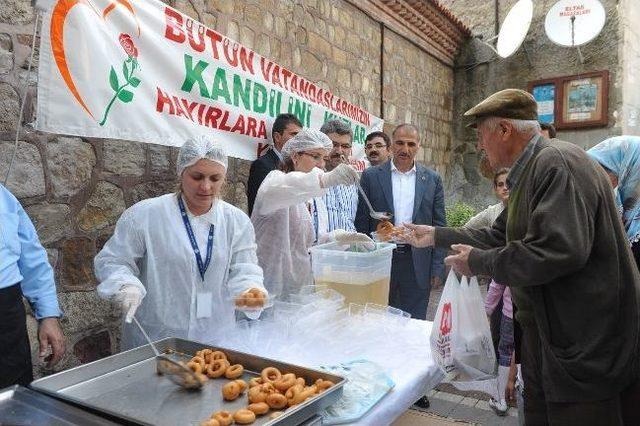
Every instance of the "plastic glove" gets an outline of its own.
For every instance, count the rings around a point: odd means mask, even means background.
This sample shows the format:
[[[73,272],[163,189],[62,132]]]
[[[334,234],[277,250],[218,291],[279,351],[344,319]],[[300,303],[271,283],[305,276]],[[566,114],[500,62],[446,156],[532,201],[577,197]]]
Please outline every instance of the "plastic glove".
[[[342,245],[353,244],[358,244],[364,247],[369,250],[374,250],[376,246],[375,242],[371,238],[365,234],[356,232],[351,232],[340,230],[336,230],[338,231],[334,231],[334,235],[336,242]]]
[[[338,229],[327,233],[321,233],[318,237],[318,244],[324,244],[337,241],[336,240],[336,236],[340,233],[346,233],[347,231],[342,230]]]
[[[339,238],[344,238],[343,236],[353,233],[351,231],[347,231],[342,229],[337,229],[327,233],[320,234],[318,238],[318,244],[323,244],[333,242],[337,242]]]
[[[350,166],[346,164],[339,164],[336,168],[329,172],[324,173],[321,177],[321,184],[322,188],[327,188],[339,185],[353,185],[359,180],[359,176],[356,170]]]
[[[121,304],[122,311],[126,313],[125,320],[127,323],[131,323],[133,317],[143,298],[141,290],[135,285],[126,284],[121,287],[119,291],[115,296],[116,300]]]

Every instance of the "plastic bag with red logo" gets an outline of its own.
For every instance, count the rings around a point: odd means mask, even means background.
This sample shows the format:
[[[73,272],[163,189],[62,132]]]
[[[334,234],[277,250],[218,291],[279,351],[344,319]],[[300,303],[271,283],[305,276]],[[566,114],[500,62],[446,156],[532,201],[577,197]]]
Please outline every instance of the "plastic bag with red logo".
[[[461,381],[482,380],[492,377],[494,374],[496,359],[487,318],[484,309],[484,304],[476,277],[471,278],[470,283],[465,276],[460,282],[452,270],[448,276],[436,313],[430,338],[431,349],[433,358],[445,373],[449,380]]]

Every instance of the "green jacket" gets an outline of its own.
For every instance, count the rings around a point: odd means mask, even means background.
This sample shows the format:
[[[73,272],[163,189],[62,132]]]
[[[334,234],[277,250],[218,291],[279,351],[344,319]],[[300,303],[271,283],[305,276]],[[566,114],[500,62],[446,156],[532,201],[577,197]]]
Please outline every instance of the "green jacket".
[[[516,186],[510,195],[508,208],[498,218],[492,227],[478,230],[466,229],[436,228],[435,236],[436,246],[445,247],[458,243],[473,245],[468,264],[475,275],[490,275],[498,282],[510,286],[513,300],[518,309],[517,317],[523,327],[538,333],[541,344],[543,386],[546,400],[554,402],[589,401],[611,398],[637,379],[639,370],[639,343],[640,275],[635,264],[615,202],[610,184],[604,172],[576,145],[558,140],[551,141],[540,139]]]

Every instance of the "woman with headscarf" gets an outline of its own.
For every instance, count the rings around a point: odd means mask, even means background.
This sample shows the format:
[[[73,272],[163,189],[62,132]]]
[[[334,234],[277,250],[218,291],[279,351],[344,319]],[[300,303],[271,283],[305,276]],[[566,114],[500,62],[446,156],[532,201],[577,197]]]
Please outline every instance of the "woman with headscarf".
[[[98,294],[104,298],[115,298],[122,306],[126,319],[123,329],[122,348],[126,349],[146,343],[140,331],[130,323],[134,315],[153,340],[169,337],[177,337],[210,343],[219,342],[235,320],[234,298],[253,288],[261,290],[265,296],[262,271],[257,262],[254,229],[245,213],[220,199],[221,190],[227,174],[227,157],[224,151],[209,140],[201,139],[189,139],[180,149],[177,160],[177,171],[180,181],[179,191],[139,202],[126,210],[118,221],[113,235],[95,258],[95,271],[99,281]]]
[[[615,192],[615,197],[636,263],[640,270],[640,137],[630,136],[620,136],[607,139],[587,151],[589,155],[599,163],[608,175]],[[622,409],[624,425],[640,425],[640,380],[620,395],[620,402]]]
[[[258,260],[264,272],[264,282],[271,296],[285,301],[303,286],[313,284],[309,250],[314,244],[334,238],[338,241],[346,243],[371,241],[367,236],[353,232],[335,231],[333,236],[324,235],[322,213],[322,199],[327,188],[338,185],[354,185],[359,178],[356,170],[345,164],[341,164],[328,173],[323,171],[325,159],[333,148],[332,140],[319,130],[305,129],[289,140],[283,147],[282,152],[284,159],[282,170],[275,170],[269,173],[259,188],[251,218],[256,232]]]
[[[588,154],[600,164],[608,175],[616,192],[616,199],[633,253],[637,264],[640,269],[640,137],[630,136],[620,136],[607,139],[588,150]]]

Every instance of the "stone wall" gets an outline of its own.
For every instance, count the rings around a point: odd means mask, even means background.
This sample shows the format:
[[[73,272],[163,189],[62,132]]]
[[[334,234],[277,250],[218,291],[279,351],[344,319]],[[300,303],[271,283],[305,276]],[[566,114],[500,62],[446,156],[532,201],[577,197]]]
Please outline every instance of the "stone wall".
[[[638,70],[640,69],[640,28],[637,26],[640,21],[640,2],[633,0],[620,0],[618,8],[620,11],[620,22],[619,29],[622,42],[618,47],[622,77],[622,91],[623,105],[618,118],[622,128],[622,134],[640,135],[640,96]]]
[[[624,129],[620,118],[623,108],[622,78],[620,52],[627,49],[621,45],[620,10],[616,0],[601,0],[607,14],[606,24],[600,35],[581,49],[585,59],[584,64],[580,64],[576,50],[554,45],[544,33],[544,19],[548,10],[555,4],[556,0],[534,0],[534,14],[530,29],[522,47],[512,57],[501,59],[488,47],[476,39],[470,39],[459,56],[455,68],[455,83],[453,109],[453,125],[452,167],[448,168],[446,193],[449,201],[462,200],[480,206],[495,202],[491,192],[491,185],[488,179],[482,177],[478,170],[475,131],[465,128],[461,119],[463,112],[494,92],[509,87],[526,89],[529,81],[601,70],[609,70],[609,124],[605,127],[581,130],[559,131],[558,138],[574,142],[586,148],[612,135],[620,134]],[[441,2],[471,28],[473,35],[482,35],[485,40],[495,36],[494,1],[458,0],[445,0]],[[517,0],[499,0],[499,23]],[[629,27],[629,33],[638,33]],[[636,52],[640,46],[636,43]]]
[[[56,371],[111,354],[118,350],[120,314],[112,304],[98,298],[95,291],[97,283],[93,273],[93,258],[109,237],[120,214],[137,201],[172,191],[176,184],[175,165],[177,150],[167,147],[114,140],[81,138],[35,132],[27,124],[33,122],[37,77],[37,51],[33,70],[29,76],[26,71],[35,15],[30,0],[3,0],[0,4],[0,177],[5,177],[13,150],[20,94],[27,80],[25,111],[16,161],[7,186],[21,201],[34,222],[54,268],[60,303],[65,313],[62,324],[67,340],[67,354]],[[387,129],[406,121],[420,126],[423,145],[420,158],[443,174],[450,163],[447,154],[451,138],[453,70],[408,41],[382,26],[358,8],[343,0],[262,0],[258,1],[210,0],[174,0],[167,3],[292,70],[377,115],[384,114]],[[246,210],[245,186],[250,162],[231,159],[224,199]],[[28,320],[34,356],[37,348],[35,337],[36,323],[31,315]],[[36,375],[48,374],[34,357]],[[381,94],[380,75],[384,75],[385,89]]]
[[[406,122],[416,125],[421,130],[421,148],[417,158],[436,170],[444,177],[447,169],[450,165],[449,153],[451,137],[453,110],[453,70],[443,65],[432,57],[425,54],[418,54],[409,41],[386,29],[384,39],[384,107],[385,129],[390,133],[395,124]]]

